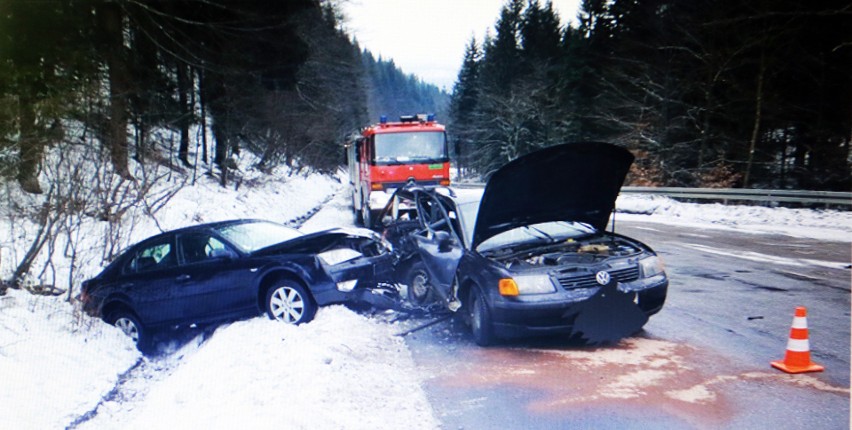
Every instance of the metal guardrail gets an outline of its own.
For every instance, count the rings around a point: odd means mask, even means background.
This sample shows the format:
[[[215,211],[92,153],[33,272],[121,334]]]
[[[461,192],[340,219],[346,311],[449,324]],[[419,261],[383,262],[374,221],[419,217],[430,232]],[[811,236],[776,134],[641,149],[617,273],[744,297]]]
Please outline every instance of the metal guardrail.
[[[724,202],[731,200],[762,202],[780,202],[806,204],[844,205],[852,207],[852,193],[846,192],[787,190],[745,189],[682,188],[674,187],[623,187],[621,192],[627,194],[637,193],[642,194],[654,194],[667,196],[672,198],[714,200],[720,200]]]
[[[797,190],[738,189],[698,188],[663,187],[644,187],[629,186],[621,188],[621,193],[628,194],[650,194],[661,195],[677,199],[716,200],[725,203],[730,200],[735,201],[769,202],[786,203],[796,203],[806,205],[822,204],[829,205],[852,206],[852,192],[811,191]],[[476,188],[484,187],[484,183],[474,182],[454,183],[453,186]]]

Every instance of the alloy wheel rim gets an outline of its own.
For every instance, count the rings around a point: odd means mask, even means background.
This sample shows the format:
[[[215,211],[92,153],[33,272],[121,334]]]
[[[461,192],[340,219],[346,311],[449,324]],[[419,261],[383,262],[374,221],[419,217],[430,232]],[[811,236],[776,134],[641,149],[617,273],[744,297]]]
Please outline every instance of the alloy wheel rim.
[[[135,342],[137,342],[139,338],[139,329],[133,321],[126,317],[122,317],[115,321],[115,326],[120,329],[123,333],[129,337]]]
[[[283,287],[276,290],[272,296],[270,302],[271,311],[275,319],[289,323],[294,323],[300,319],[304,312],[305,305],[302,296],[295,289],[288,287]]]
[[[424,300],[428,292],[428,278],[421,272],[414,277],[412,281],[412,292],[415,298],[420,301]]]

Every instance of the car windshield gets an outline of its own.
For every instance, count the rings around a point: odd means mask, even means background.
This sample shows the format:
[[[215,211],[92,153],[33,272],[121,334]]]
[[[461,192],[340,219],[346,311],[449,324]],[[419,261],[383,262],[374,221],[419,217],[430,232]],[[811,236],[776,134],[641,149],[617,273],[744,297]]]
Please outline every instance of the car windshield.
[[[472,242],[473,232],[477,215],[479,208],[479,200],[462,202],[457,205],[458,206],[462,220],[462,224],[465,238],[465,243],[469,246]]]
[[[592,234],[596,231],[593,227],[587,224],[574,222],[557,221],[555,222],[547,222],[528,225],[509,230],[496,235],[482,242],[477,248],[480,252],[509,245],[518,245],[528,243],[553,243]]]
[[[258,221],[223,226],[216,229],[223,237],[236,246],[242,251],[248,253],[279,243],[301,236],[303,234],[297,230],[270,222]]]
[[[444,132],[439,131],[423,132],[414,132],[384,133],[375,135],[375,164],[382,165],[413,163],[444,163],[447,159],[447,152]]]

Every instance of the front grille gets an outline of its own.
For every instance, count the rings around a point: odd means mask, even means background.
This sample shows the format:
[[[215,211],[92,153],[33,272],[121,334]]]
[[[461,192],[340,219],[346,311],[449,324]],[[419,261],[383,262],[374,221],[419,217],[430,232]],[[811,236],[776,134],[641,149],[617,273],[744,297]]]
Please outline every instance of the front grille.
[[[567,270],[557,275],[557,280],[564,289],[571,290],[582,288],[586,288],[599,287],[595,277],[596,272],[581,270]],[[629,267],[613,270],[606,270],[615,281],[623,283],[633,281],[639,278],[639,269],[638,265],[633,265]]]

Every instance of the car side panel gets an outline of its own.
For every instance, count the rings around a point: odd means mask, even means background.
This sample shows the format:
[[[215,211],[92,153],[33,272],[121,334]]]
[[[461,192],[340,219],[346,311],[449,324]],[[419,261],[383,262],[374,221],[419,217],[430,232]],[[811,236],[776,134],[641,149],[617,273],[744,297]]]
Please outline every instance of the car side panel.
[[[169,268],[125,276],[112,284],[111,289],[115,295],[122,295],[128,297],[129,304],[145,325],[158,325],[165,322],[181,318],[184,312],[174,299],[172,290],[176,278],[180,276],[181,272],[178,266]]]
[[[245,258],[237,259],[229,259],[219,258],[181,266],[180,273],[176,278],[172,290],[172,297],[182,312],[181,318],[196,320],[208,319],[254,308],[256,290],[253,286],[257,283],[257,267],[252,267],[251,261]]]

